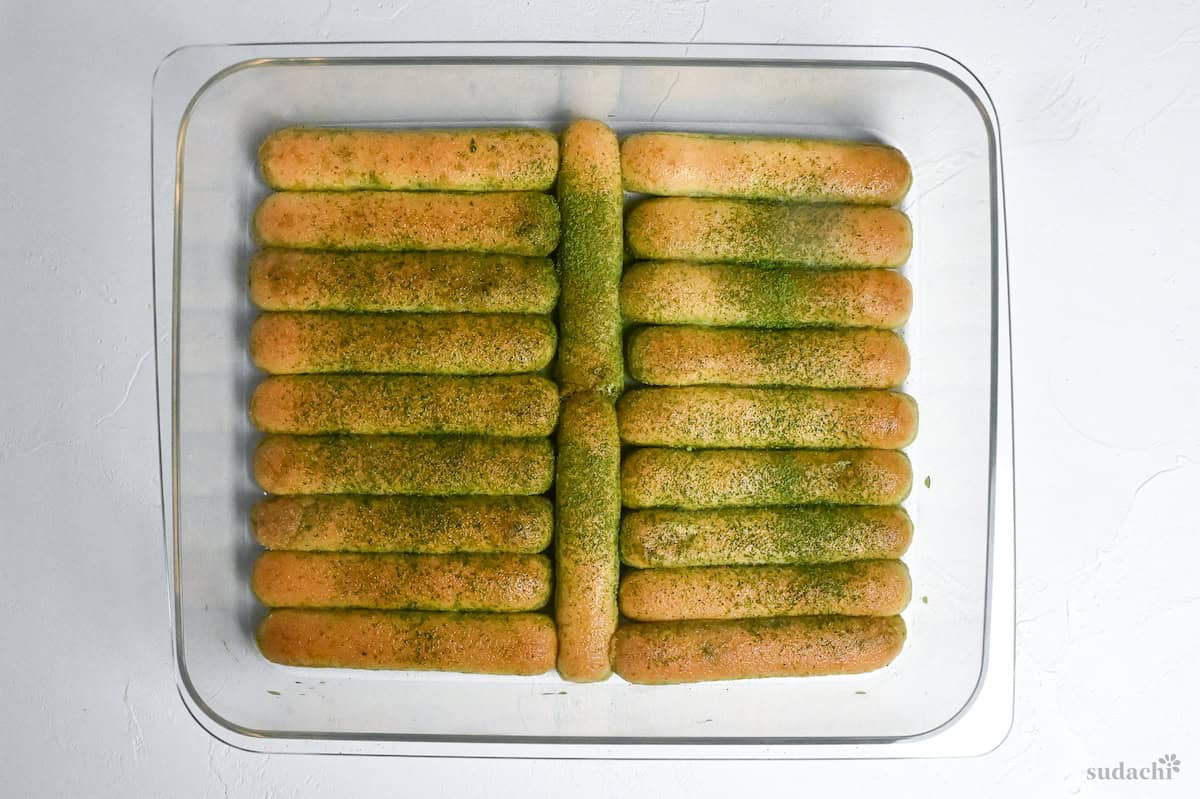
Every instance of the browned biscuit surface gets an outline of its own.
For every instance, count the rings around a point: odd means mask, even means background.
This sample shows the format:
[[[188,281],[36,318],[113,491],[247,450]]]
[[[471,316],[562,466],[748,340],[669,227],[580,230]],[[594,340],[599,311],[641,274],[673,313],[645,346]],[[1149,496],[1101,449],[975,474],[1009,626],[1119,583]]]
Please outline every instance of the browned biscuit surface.
[[[621,284],[621,308],[627,322],[780,328],[820,325],[896,328],[907,322],[912,306],[912,288],[907,279],[893,270],[812,270],[800,267],[764,269],[753,265],[692,263],[679,261],[639,261],[626,269]]]
[[[729,566],[637,570],[624,575],[620,588],[620,609],[624,616],[637,621],[663,621],[693,619],[725,619],[812,615],[885,616],[898,615],[908,604],[911,592],[910,578],[904,564],[897,560],[872,560],[846,563],[799,566]]]
[[[597,392],[575,394],[565,401],[558,436],[557,474],[555,492],[557,512],[556,561],[556,615],[559,638],[558,670],[565,679],[576,681],[597,681],[610,675],[609,644],[617,623],[617,594],[619,570],[618,537],[621,513],[620,482],[620,446],[614,409],[610,401]]]
[[[257,633],[257,642],[265,658],[284,665],[341,668],[440,670],[498,674],[539,675],[554,668],[557,641],[552,618],[538,613],[501,614],[479,613],[406,612],[362,610],[277,609],[262,621]]]
[[[840,202],[876,205],[894,205],[902,199],[911,184],[911,169],[901,152],[885,145],[850,141],[665,132],[635,133],[624,140],[621,151],[622,168],[626,190],[661,195],[720,196],[813,202]]]
[[[407,552],[441,554],[455,552],[539,552],[549,546],[554,526],[554,510],[546,497],[363,497],[359,495],[317,495],[313,497],[269,497],[258,501],[250,511],[251,527],[258,542],[266,548],[314,552]]]
[[[630,683],[665,684],[711,680],[863,673],[884,667],[900,653],[907,632],[901,617],[804,616],[762,619],[655,622],[621,624],[614,639],[614,670]]]
[[[530,192],[460,193],[376,191],[347,192],[280,192],[267,196],[254,215],[254,234],[262,246],[325,250],[439,250],[504,253],[529,256],[547,256],[556,246],[559,234],[559,215],[556,201],[549,195]]]
[[[541,494],[548,490],[553,480],[554,452],[548,439],[501,439],[477,436],[385,436],[333,435],[311,436],[269,435],[260,442],[254,456],[254,476],[263,490],[277,494],[523,495]]]
[[[810,448],[863,448],[899,449],[910,443],[916,434],[918,418],[915,401],[903,393],[870,390],[852,391],[704,386],[700,387],[650,388],[627,391],[617,405],[622,441],[632,445],[683,447]]]
[[[905,214],[890,208],[830,205],[804,205],[736,200],[671,197],[645,200],[629,212],[625,226],[627,242],[634,258],[647,259],[786,264],[814,267],[877,268],[898,267],[906,262],[912,247],[912,227]]]
[[[271,312],[260,315],[251,326],[249,346],[251,358],[260,369],[277,374],[354,372],[465,375],[508,374],[537,371],[547,366],[555,353],[557,331],[549,317],[506,314],[372,314]]]
[[[710,510],[651,509],[627,513],[623,518],[620,541],[623,563],[639,568],[772,564],[816,564],[868,559],[896,559],[905,553],[913,537],[913,523],[902,507],[838,506],[814,505],[795,507],[729,508]]]
[[[559,319],[561,338],[558,362],[559,379],[563,395],[596,390],[611,400],[623,389],[624,376],[622,357],[619,291],[623,262],[623,242],[622,231],[623,203],[617,137],[610,128],[591,119],[573,122],[563,133],[562,168],[556,189],[562,216],[562,237],[557,254],[563,287]]]
[[[632,379],[651,385],[683,386],[712,384],[738,386],[791,386],[838,389],[849,388],[891,388],[899,386],[909,374],[909,354],[903,339],[892,331],[867,329],[760,330],[687,326],[641,327],[630,334],[628,345],[628,366]]]
[[[258,384],[250,400],[250,416],[256,427],[266,432],[309,434],[325,433],[394,434],[484,434],[502,437],[543,437],[552,434],[558,417],[558,390],[551,381],[536,375],[475,377],[352,375],[275,375]]]
[[[257,541],[268,549],[310,551],[407,552],[417,553],[496,552],[537,553],[549,546],[553,530],[553,510],[549,500],[539,496],[485,497],[452,497],[320,495],[267,497],[251,509],[251,526]]]
[[[900,451],[867,449],[822,451],[808,450],[696,450],[648,448],[635,450],[624,458],[622,469],[622,498],[626,508],[672,507],[686,509],[781,506],[807,504],[893,505],[903,500],[911,489],[912,471],[907,457]]]
[[[549,602],[551,583],[551,565],[544,555],[498,554],[385,554],[267,551],[258,558],[252,573],[251,588],[262,603],[271,607],[358,608],[414,610],[511,612],[537,610]]]
[[[452,130],[291,127],[274,132],[265,139],[259,148],[259,161],[265,181],[276,189],[311,190],[408,189],[461,191],[546,190],[553,184],[558,165],[558,141],[547,131],[513,128],[485,128]]]
[[[554,266],[549,258],[457,252],[333,252],[268,248],[257,253],[249,264],[249,290],[251,299],[260,309],[275,311],[385,311],[549,314],[555,309],[559,286]]]

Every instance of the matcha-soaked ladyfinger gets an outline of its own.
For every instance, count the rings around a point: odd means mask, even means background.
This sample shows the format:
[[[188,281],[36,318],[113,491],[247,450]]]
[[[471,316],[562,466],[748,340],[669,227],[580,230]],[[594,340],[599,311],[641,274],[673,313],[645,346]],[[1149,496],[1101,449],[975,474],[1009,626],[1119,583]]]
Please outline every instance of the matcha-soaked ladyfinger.
[[[530,192],[460,193],[371,191],[347,192],[280,192],[267,196],[254,215],[254,233],[263,246],[326,250],[438,250],[504,253],[529,256],[546,256],[556,247],[559,234],[559,213],[553,196]]]
[[[505,439],[477,436],[385,436],[333,435],[313,436],[269,435],[260,442],[254,456],[254,474],[260,486],[269,493],[280,494],[470,495],[532,495],[547,492],[553,480],[554,454],[548,439]]]
[[[636,621],[666,621],[688,619],[726,619],[813,615],[884,616],[899,614],[907,605],[912,591],[907,568],[899,560],[872,560],[855,562],[802,566],[731,566],[637,570],[627,573],[620,585],[620,608],[623,615]]]
[[[547,190],[552,186],[558,167],[558,142],[550,132],[532,129],[498,128],[445,130],[290,127],[271,133],[259,148],[259,160],[264,180],[275,189],[314,190],[405,189],[458,191]]]
[[[399,552],[438,554],[461,552],[498,552],[539,553],[550,544],[553,528],[553,508],[548,498],[537,496],[481,497],[451,497],[322,495],[268,497],[255,504],[251,511],[251,527],[257,541],[267,549],[309,551]]]
[[[635,389],[623,395],[617,407],[622,440],[627,444],[676,447],[829,448],[870,447],[896,450],[913,441],[917,426],[916,404],[909,396],[896,392],[867,390],[843,391],[779,388],[734,388],[704,386],[696,387]]]
[[[249,266],[249,288],[252,301],[265,311],[391,311],[549,314],[554,309],[558,295],[558,281],[552,261],[547,258],[508,255],[444,252],[383,253],[306,251],[271,248],[256,253]]]
[[[899,654],[907,633],[902,617],[803,616],[736,620],[702,620],[621,624],[614,639],[614,670],[629,683],[666,684],[712,680],[864,673],[885,666]]]
[[[891,388],[902,384],[909,371],[909,354],[903,339],[892,331],[868,329],[825,329],[763,330],[685,326],[651,326],[634,330],[629,337],[628,358],[630,375],[637,381],[653,385],[680,386],[710,384],[741,386],[771,385],[825,388]]]
[[[550,600],[551,568],[548,557],[536,554],[367,554],[363,553],[266,551],[258,557],[252,572],[251,587],[261,602],[269,607],[354,608],[409,610],[515,612],[540,609]]]
[[[622,462],[622,497],[625,506],[633,509],[659,507],[691,509],[819,504],[858,505],[894,505],[902,501],[911,490],[912,472],[908,458],[900,451],[867,449],[823,451],[807,450],[695,450],[648,448],[632,451]]]
[[[609,647],[617,622],[617,593],[619,568],[618,535],[621,513],[620,482],[620,448],[615,413],[610,401],[596,391],[569,396],[563,407],[558,434],[558,455],[555,494],[557,509],[556,566],[556,615],[559,638],[558,670],[565,679],[580,682],[602,680],[611,674]]]
[[[737,264],[703,264],[674,261],[641,261],[630,266],[623,275],[621,290],[621,308],[626,321],[656,324],[684,324],[745,327],[782,328],[827,325],[831,326],[896,328],[906,323],[912,306],[912,287],[904,277],[893,270],[811,270],[798,267],[769,269]]]
[[[816,506],[793,507],[731,508],[712,510],[649,509],[627,513],[622,520],[620,543],[623,563],[640,568],[775,564],[814,564],[869,559],[893,559],[905,554],[913,535],[912,521],[902,507]]]
[[[259,368],[274,374],[347,372],[450,374],[454,375],[510,374],[536,371],[547,366],[554,354],[557,334],[553,322],[546,316],[504,314],[377,314],[268,312],[257,317],[250,331],[249,348],[252,359]]]
[[[853,268],[898,267],[907,260],[913,242],[910,222],[904,214],[891,208],[833,205],[813,205],[681,197],[650,199],[633,208],[625,222],[629,248],[636,258]]]
[[[259,626],[256,638],[261,652],[268,659],[282,665],[337,668],[438,670],[498,674],[537,675],[555,667],[556,638],[553,620],[541,613],[486,613],[406,612],[365,610],[279,609],[272,611]]]
[[[563,291],[560,314],[561,338],[558,359],[558,370],[562,393],[568,396],[579,391],[598,391],[612,399],[622,390],[623,378],[619,292],[623,259],[622,223],[623,207],[618,142],[612,130],[597,121],[583,120],[570,124],[562,135],[562,164],[556,191],[562,216],[562,237],[557,254]]]
[[[395,434],[483,434],[504,437],[543,437],[552,434],[558,416],[558,393],[555,384],[538,375],[509,375],[484,377],[351,375],[275,375],[258,384],[250,400],[250,416],[256,427],[266,432],[306,434],[330,433]]]
[[[838,202],[868,205],[894,205],[903,198],[911,183],[911,168],[900,151],[885,145],[849,141],[664,132],[636,133],[623,140],[621,156],[625,188],[630,191],[661,195],[715,196],[811,202]]]

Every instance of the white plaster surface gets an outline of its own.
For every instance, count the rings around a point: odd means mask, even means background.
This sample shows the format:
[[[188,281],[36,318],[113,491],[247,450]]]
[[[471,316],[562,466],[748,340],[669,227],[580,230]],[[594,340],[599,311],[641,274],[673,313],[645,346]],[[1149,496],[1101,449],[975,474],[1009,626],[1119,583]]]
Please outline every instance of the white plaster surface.
[[[1196,141],[1200,125],[1200,11],[1194,3],[963,3],[701,2],[328,2],[324,0],[86,3],[0,1],[0,405],[0,755],[6,796],[634,796],[1200,796],[1200,713],[1197,560],[1200,550],[1200,235]],[[1000,115],[1005,150],[1015,364],[1018,559],[1017,702],[1012,734],[990,755],[960,760],[777,763],[512,761],[264,756],[234,750],[212,739],[189,718],[174,690],[168,637],[157,474],[150,281],[149,122],[151,74],[165,52],[186,43],[392,39],[545,39],[744,41],[924,45],[965,61],[989,89]],[[1145,763],[1169,751],[1183,762],[1171,782],[1107,783],[1087,780],[1087,767]]]

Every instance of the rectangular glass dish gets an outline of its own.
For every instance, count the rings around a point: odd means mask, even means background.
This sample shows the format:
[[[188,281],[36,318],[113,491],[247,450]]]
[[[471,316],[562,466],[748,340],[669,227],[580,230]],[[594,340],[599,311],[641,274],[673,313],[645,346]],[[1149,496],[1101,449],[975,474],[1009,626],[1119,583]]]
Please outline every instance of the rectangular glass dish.
[[[891,757],[977,754],[999,744],[1011,723],[1013,675],[1013,491],[1007,272],[999,133],[995,112],[982,86],[960,63],[932,51],[907,48],[735,45],[530,43],[393,43],[206,46],[180,49],[164,59],[155,77],[153,108],[153,200],[155,311],[164,520],[174,651],[180,695],[201,726],[229,744],[259,751],[545,757]],[[258,550],[249,530],[247,511],[260,495],[249,468],[257,435],[246,414],[248,396],[261,375],[250,362],[245,339],[256,312],[246,294],[246,265],[254,250],[249,219],[267,190],[256,171],[256,146],[271,130],[293,124],[431,127],[535,125],[556,130],[575,117],[594,117],[625,133],[656,129],[878,140],[900,148],[912,163],[914,181],[902,208],[913,220],[915,246],[904,272],[914,285],[914,309],[904,332],[912,355],[911,376],[903,388],[920,403],[920,433],[910,448],[915,488],[905,504],[915,523],[914,541],[906,557],[914,587],[905,649],[889,667],[864,675],[639,687],[614,678],[589,686],[564,682],[553,672],[535,678],[286,668],[266,661],[256,649],[253,632],[264,611],[249,590],[248,573]]]

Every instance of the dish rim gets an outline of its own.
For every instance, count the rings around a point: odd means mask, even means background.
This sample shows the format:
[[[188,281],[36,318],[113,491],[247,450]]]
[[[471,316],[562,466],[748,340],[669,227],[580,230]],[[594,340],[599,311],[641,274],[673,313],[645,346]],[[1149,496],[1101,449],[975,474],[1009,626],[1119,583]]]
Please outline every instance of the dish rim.
[[[1011,565],[1015,528],[1008,270],[1000,128],[994,105],[981,81],[960,61],[929,47],[798,44],[543,41],[394,41],[382,42],[204,44],[183,46],[168,53],[154,71],[151,114],[152,270],[156,388],[163,535],[170,604],[170,630],[177,689],[188,712],[206,731],[229,745],[250,751],[461,756],[675,758],[924,757],[923,744],[937,741],[971,713],[986,686],[995,683],[1008,694],[1006,722],[991,724],[990,749],[1005,738],[1012,720],[1014,602],[997,605],[996,589],[1003,585],[1011,596],[1016,573],[1010,564],[999,583],[996,571],[997,544],[1001,544]],[[991,373],[988,520],[982,660],[976,684],[966,701],[953,715],[931,729],[908,736],[820,737],[731,737],[462,735],[403,733],[340,733],[257,730],[240,725],[212,711],[192,684],[183,650],[179,523],[178,383],[180,230],[183,149],[191,113],[206,92],[221,81],[244,70],[275,64],[406,64],[427,63],[555,63],[669,65],[737,65],[914,69],[942,78],[963,92],[977,109],[987,131],[991,230]],[[205,64],[180,65],[180,61],[227,61],[197,85],[176,121],[173,113],[167,129],[157,129],[159,104],[171,102],[161,95],[174,90],[172,69],[204,69]],[[166,202],[158,183],[168,169],[156,166],[164,146],[155,146],[159,137],[173,141],[173,196]],[[161,306],[160,272],[170,260],[170,313]],[[163,240],[160,203],[170,209],[169,248]],[[997,610],[1005,610],[1004,629],[997,629]],[[892,751],[901,743],[913,753]],[[976,750],[940,754],[979,754]],[[190,71],[183,79],[196,83]]]

